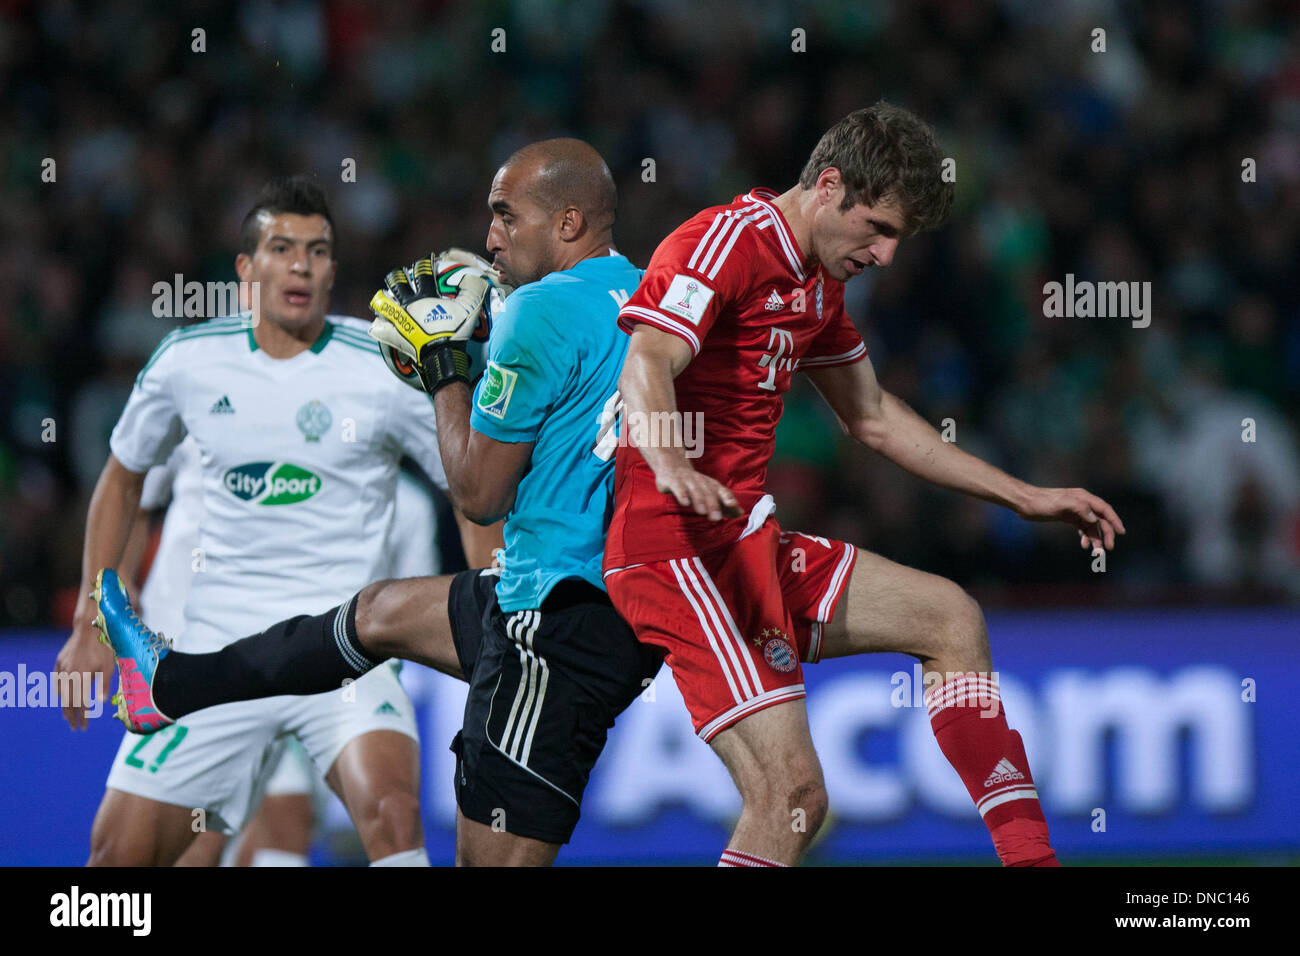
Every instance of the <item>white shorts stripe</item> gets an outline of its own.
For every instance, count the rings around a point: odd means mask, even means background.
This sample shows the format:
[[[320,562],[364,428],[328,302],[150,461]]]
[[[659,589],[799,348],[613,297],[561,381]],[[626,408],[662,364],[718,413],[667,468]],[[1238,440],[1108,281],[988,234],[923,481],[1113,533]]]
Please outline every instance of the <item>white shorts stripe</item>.
[[[806,663],[814,663],[820,661],[823,635],[823,624],[819,621],[812,621],[810,627],[810,635],[809,648],[804,661]]]
[[[535,657],[536,665],[540,672],[540,677],[536,701],[528,727],[526,736],[523,741],[523,748],[519,758],[520,762],[526,767],[529,762],[532,743],[542,715],[549,677],[549,667],[545,659],[533,651],[533,642],[537,628],[540,623],[540,612],[530,611],[535,617],[533,624],[528,637],[528,644],[531,654]]]
[[[519,715],[519,719],[504,737],[504,742],[510,755],[517,760],[521,757],[519,751],[522,745],[522,739],[529,721],[536,690],[537,676],[537,666],[531,648],[528,644],[528,627],[531,622],[530,611],[517,612],[521,622],[517,630],[520,641],[521,662],[523,669],[521,684],[526,684],[527,689]]]
[[[721,596],[699,557],[692,559],[698,570],[699,574],[725,618],[731,635],[748,670],[757,692],[761,692],[763,688],[762,681],[752,657],[747,650],[744,637],[740,633],[725,602]]]
[[[803,683],[765,692],[739,704],[710,721],[698,732],[698,736],[706,742],[731,723],[773,704],[805,697],[805,691]]]
[[[701,627],[718,659],[721,672],[725,678],[734,700],[738,703],[742,703],[747,695],[741,693],[732,674],[729,666],[723,655],[708,621],[699,603],[694,596],[677,561],[673,560],[668,563],[672,569],[682,591],[695,611]]]
[[[696,572],[688,559],[678,559],[684,575],[690,583],[696,597],[707,612],[720,647],[729,661],[741,692],[741,700],[746,699],[761,693],[763,689],[760,680],[751,681],[744,665],[749,659],[742,642],[736,641],[725,625],[719,612],[729,614],[724,606],[715,604],[708,591],[698,578]],[[702,564],[699,569],[703,574]]]
[[[838,593],[856,558],[856,550],[851,544],[845,543],[844,547],[845,553],[837,565],[828,588],[818,607],[817,620],[823,622],[828,622],[833,612],[835,595]]]
[[[521,673],[518,688],[501,737],[501,749],[508,751],[513,749],[511,743],[517,718],[527,690],[527,684],[531,676],[531,668],[519,634],[524,612],[514,612],[508,618],[506,628],[509,639],[517,645],[520,659]]]

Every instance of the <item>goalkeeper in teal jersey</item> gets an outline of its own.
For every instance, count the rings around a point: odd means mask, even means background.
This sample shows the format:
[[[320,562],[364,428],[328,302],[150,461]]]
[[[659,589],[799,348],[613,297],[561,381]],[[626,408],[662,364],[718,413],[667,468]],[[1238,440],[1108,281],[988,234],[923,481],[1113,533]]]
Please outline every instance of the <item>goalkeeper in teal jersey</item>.
[[[628,340],[617,327],[617,311],[640,282],[640,272],[612,248],[616,190],[605,163],[587,143],[562,138],[533,144],[513,155],[496,174],[489,197],[491,267],[457,251],[391,273],[371,303],[377,317],[370,333],[400,358],[388,363],[399,376],[408,362],[433,397],[442,457],[454,504],[471,520],[485,525],[505,516],[505,548],[498,567],[447,577],[378,582],[326,614],[293,618],[211,654],[189,655],[167,650],[140,624],[106,573],[101,608],[104,630],[124,668],[144,676],[122,709],[130,726],[138,709],[168,721],[219,703],[283,694],[309,694],[335,688],[390,657],[410,658],[470,682],[463,729],[455,738],[458,864],[549,865],[576,827],[583,790],[613,721],[656,675],[662,652],[638,642],[611,606],[600,578],[604,536],[612,493],[616,389]],[[486,371],[471,393],[466,346],[486,298],[497,284],[516,287],[492,329]],[[438,282],[453,269],[463,274],[453,297]]]
[[[527,471],[521,476],[505,531],[505,558],[496,590],[501,609],[508,612],[539,607],[553,587],[566,577],[577,577],[603,590],[601,568],[607,504],[613,493],[612,444],[598,441],[599,426],[612,424],[612,407],[629,338],[603,316],[617,313],[618,297],[635,289],[641,274],[621,255],[584,259],[569,270],[552,273],[512,294],[490,341],[487,368],[476,389],[470,415],[471,429],[502,444],[533,444]],[[601,322],[583,321],[599,315]]]

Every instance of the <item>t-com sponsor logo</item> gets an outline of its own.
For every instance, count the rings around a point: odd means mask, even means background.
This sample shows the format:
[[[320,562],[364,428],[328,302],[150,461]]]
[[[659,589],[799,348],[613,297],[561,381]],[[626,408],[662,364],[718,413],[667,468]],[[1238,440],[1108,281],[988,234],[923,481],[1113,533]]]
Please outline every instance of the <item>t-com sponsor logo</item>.
[[[222,480],[225,488],[239,499],[266,506],[292,504],[307,500],[315,495],[321,487],[321,479],[312,472],[287,462],[254,462],[233,467],[225,473]]]

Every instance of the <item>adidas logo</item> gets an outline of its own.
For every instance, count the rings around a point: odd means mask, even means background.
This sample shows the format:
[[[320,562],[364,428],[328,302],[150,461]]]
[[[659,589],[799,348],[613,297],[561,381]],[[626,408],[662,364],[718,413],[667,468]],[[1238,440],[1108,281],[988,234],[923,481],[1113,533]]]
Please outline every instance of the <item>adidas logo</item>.
[[[785,304],[774,287],[773,287],[765,304],[765,309],[769,311],[779,311],[785,308]]]
[[[400,716],[400,712],[389,702],[385,701],[373,712],[377,715],[382,714],[390,714],[396,716]]]
[[[998,784],[1016,780],[1025,780],[1025,775],[1016,768],[1005,756],[999,762],[984,783],[985,788]]]
[[[218,401],[214,402],[210,409],[210,414],[234,414],[235,410],[228,397],[224,394]]]

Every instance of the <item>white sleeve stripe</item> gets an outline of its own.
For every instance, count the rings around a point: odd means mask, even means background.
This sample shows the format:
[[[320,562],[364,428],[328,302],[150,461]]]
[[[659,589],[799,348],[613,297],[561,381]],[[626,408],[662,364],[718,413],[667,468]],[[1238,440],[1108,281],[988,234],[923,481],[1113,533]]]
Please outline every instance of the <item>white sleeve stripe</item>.
[[[737,229],[733,230],[728,241],[721,251],[711,270],[708,272],[708,276],[711,280],[715,278],[726,259],[745,225],[748,225],[748,221],[743,221]],[[753,221],[753,217],[746,217],[749,221]]]
[[[796,368],[827,366],[841,364],[848,364],[857,360],[866,354],[866,348],[864,343],[859,343],[855,348],[847,352],[832,356],[802,357],[796,362]]]
[[[752,204],[738,210],[728,209],[718,215],[724,222],[725,227],[714,236],[703,256],[697,264],[697,269],[702,272],[708,268],[708,263],[720,245],[731,231],[737,227],[736,222],[742,222],[746,216],[759,208]],[[702,239],[697,252],[704,247],[706,239]]]
[[[698,354],[700,347],[700,341],[691,329],[681,323],[658,311],[636,306],[625,306],[620,313],[620,320],[625,316],[630,316],[661,328],[662,330],[674,333],[686,340],[691,347],[693,354]]]
[[[724,222],[724,217],[720,212],[714,219],[709,229],[700,240],[687,264],[687,268],[691,269],[695,269],[698,258],[716,229]]]
[[[720,215],[724,224],[723,228],[716,233],[704,254],[695,267],[700,272],[705,271],[719,244],[725,240],[729,233],[737,228],[737,220],[727,212]],[[702,239],[701,246],[704,244]]]
[[[737,211],[728,210],[723,215],[731,221],[727,229],[722,231],[715,237],[711,246],[698,267],[698,271],[709,270],[707,274],[710,279],[715,277],[733,246],[739,233],[747,224],[767,215],[764,211],[754,206],[749,206]],[[725,241],[725,245],[719,254],[718,249]],[[712,267],[708,265],[713,258]],[[717,258],[713,259],[716,253]]]

